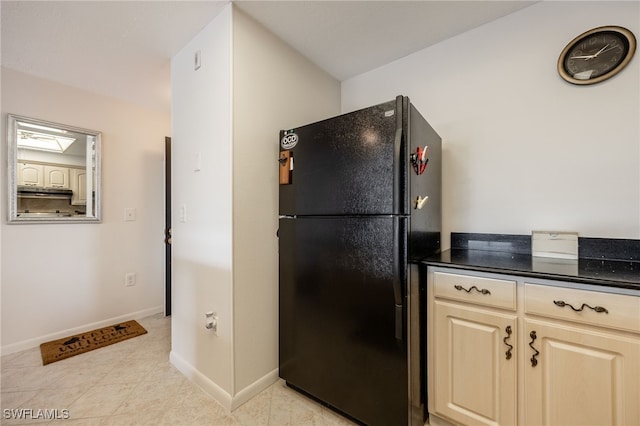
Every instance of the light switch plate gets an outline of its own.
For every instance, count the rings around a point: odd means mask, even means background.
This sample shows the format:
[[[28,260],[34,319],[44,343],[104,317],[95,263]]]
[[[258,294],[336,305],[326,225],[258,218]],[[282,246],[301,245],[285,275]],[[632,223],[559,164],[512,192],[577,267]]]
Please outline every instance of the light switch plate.
[[[196,70],[200,69],[201,65],[201,52],[202,51],[198,50],[195,52],[194,59],[194,70]]]

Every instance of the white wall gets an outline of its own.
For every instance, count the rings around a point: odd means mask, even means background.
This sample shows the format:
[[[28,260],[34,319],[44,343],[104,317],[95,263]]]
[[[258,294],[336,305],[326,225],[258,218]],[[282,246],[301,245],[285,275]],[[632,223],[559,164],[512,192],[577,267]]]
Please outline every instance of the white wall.
[[[228,404],[233,393],[232,262],[232,211],[231,80],[231,6],[228,6],[172,59],[172,224],[173,234],[172,257],[173,278],[172,311],[172,362],[184,373],[196,381],[223,404]],[[210,310],[219,315],[218,336],[205,329],[205,314]],[[194,56],[196,51],[201,51],[201,69],[194,71]],[[196,172],[196,158],[199,154],[202,168]],[[186,219],[180,220],[182,206],[186,206]]]
[[[102,187],[103,221],[99,224],[7,224],[6,169],[0,176],[2,215],[1,281],[2,285],[2,354],[9,353],[36,346],[42,342],[113,322],[150,315],[163,310],[164,146],[164,137],[170,134],[170,118],[168,114],[143,108],[111,98],[87,92],[2,68],[1,128],[2,148],[2,164],[6,164],[6,114],[11,113],[103,132],[102,147]],[[125,288],[124,277],[126,272],[136,272],[137,285]],[[124,222],[124,208],[136,208],[137,221]]]
[[[581,87],[564,82],[556,71],[557,58],[564,46],[577,35],[591,28],[604,25],[621,25],[640,35],[640,2],[542,2],[342,83],[342,110],[348,111],[390,99],[399,94],[407,95],[443,138],[444,161],[443,190],[443,244],[448,247],[449,231],[528,234],[533,230],[572,230],[589,237],[640,238],[640,51],[636,53],[630,65],[613,79],[597,85]]]
[[[277,274],[278,132],[281,128],[320,119],[340,112],[340,84],[296,53],[241,12],[230,5],[172,59],[173,184],[173,264],[172,363],[229,409],[235,408],[276,380],[278,363],[277,310]],[[206,311],[216,311],[219,317],[217,337],[204,328]],[[193,67],[194,55],[199,49],[203,65],[196,72]],[[193,171],[197,154],[202,158],[201,171]],[[180,208],[184,205],[187,211],[187,221],[180,222]],[[294,100],[282,95],[288,92],[296,93]]]
[[[259,386],[254,384],[270,373],[276,378],[278,363],[278,251],[276,233],[278,226],[278,131],[340,114],[340,86],[338,82],[304,58],[235,7],[233,15],[233,140],[233,201],[234,221],[233,226],[234,323],[235,385],[237,393]]]

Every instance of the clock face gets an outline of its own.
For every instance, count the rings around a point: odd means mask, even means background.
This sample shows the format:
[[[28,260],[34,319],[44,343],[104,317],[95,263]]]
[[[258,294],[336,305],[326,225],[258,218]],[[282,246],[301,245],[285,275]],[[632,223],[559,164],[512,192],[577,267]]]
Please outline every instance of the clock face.
[[[621,27],[600,27],[582,34],[569,43],[562,52],[558,61],[558,71],[564,79],[574,84],[593,84],[609,78],[618,73],[629,62],[635,51],[635,38],[629,30]]]

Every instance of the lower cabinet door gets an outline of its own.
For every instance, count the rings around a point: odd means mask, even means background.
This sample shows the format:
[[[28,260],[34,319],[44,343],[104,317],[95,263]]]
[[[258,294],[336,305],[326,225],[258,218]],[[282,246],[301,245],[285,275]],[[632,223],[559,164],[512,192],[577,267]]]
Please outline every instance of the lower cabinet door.
[[[516,339],[516,316],[435,300],[434,310],[434,333],[431,351],[435,358],[432,374],[435,385],[434,403],[436,413],[463,425],[512,425],[516,423],[516,408],[517,404],[516,385],[517,366]]]
[[[526,354],[524,366],[525,424],[533,426],[604,425],[640,425],[640,340],[611,333],[579,329],[565,325],[527,319],[525,323]]]

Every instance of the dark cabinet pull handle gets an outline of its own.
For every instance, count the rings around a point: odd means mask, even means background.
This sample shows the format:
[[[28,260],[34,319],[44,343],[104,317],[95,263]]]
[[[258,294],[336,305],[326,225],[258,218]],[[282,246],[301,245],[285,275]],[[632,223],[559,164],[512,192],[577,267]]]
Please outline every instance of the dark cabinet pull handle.
[[[463,287],[464,286],[459,285],[455,285],[454,288],[459,291],[465,290],[464,291],[468,293],[469,293],[473,290],[474,290],[484,295],[489,295],[491,294],[489,290],[485,289],[479,289],[475,286],[473,286],[469,289],[468,290]]]
[[[510,348],[505,352],[506,356],[506,359],[509,360],[511,359],[513,346],[511,344],[507,343],[507,340],[511,338],[512,330],[511,326],[507,326],[505,330],[507,334],[507,336],[503,338],[503,343]]]
[[[599,306],[597,306],[593,307],[585,303],[584,302],[580,308],[576,308],[570,304],[563,301],[562,300],[558,301],[554,300],[553,303],[558,306],[560,307],[564,307],[566,306],[570,307],[573,311],[578,312],[582,311],[585,307],[586,307],[593,310],[598,313],[603,313],[608,314],[609,312],[606,308]]]
[[[533,345],[533,344],[537,338],[536,332],[535,331],[531,331],[530,336],[532,340],[529,344],[530,348],[535,352],[531,358],[530,360],[531,362],[532,367],[536,366],[538,362],[536,358],[539,354],[541,352],[537,351]]]

